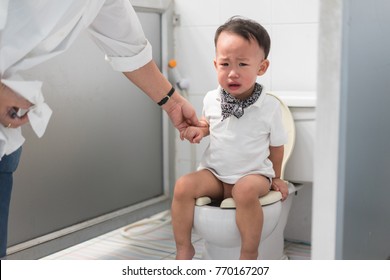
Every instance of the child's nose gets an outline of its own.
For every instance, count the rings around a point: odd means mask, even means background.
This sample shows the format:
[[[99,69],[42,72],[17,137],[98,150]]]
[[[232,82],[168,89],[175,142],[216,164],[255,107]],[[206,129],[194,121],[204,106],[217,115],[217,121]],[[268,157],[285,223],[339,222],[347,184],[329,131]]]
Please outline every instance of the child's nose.
[[[231,78],[238,77],[239,75],[239,73],[237,69],[233,68],[232,68],[229,73],[229,77]]]

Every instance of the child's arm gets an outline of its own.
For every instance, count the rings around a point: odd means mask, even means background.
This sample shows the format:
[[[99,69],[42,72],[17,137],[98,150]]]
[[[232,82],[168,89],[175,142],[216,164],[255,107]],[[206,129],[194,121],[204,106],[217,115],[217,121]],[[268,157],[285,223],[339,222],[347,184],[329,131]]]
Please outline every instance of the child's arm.
[[[278,147],[270,146],[270,153],[269,158],[273,164],[273,167],[275,172],[275,176],[272,181],[272,188],[276,191],[280,191],[282,195],[282,200],[286,199],[288,195],[288,188],[286,183],[280,178],[281,174],[281,170],[283,158],[284,151],[284,147],[283,145],[281,146],[276,146]]]
[[[194,127],[196,126],[191,126],[187,128],[180,133],[180,136],[181,140],[187,139],[189,142],[194,143],[200,143],[201,139],[206,136],[209,135],[209,125],[206,120],[203,117],[199,122],[200,126]]]

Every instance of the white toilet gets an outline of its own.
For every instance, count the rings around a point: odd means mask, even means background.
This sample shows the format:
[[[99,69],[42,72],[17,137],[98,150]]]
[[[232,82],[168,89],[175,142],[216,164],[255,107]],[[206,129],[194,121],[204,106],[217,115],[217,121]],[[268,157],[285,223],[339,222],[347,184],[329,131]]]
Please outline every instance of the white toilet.
[[[234,202],[232,198],[225,199],[220,205],[213,205],[209,197],[202,197],[197,199],[195,208],[193,229],[205,242],[202,257],[204,259],[239,259],[241,243],[239,231],[236,224]],[[294,193],[300,188],[288,182],[289,196],[285,201],[281,203],[281,193],[273,191],[259,199],[262,206],[264,217],[264,221],[259,249],[259,259],[286,259],[283,253],[284,241],[283,231],[286,225],[288,216],[292,204]],[[295,142],[295,129],[294,120],[289,109],[282,100],[273,94],[269,93],[280,101],[283,115],[283,119],[288,135],[288,142],[285,146],[282,168],[282,179],[286,164],[293,150]]]

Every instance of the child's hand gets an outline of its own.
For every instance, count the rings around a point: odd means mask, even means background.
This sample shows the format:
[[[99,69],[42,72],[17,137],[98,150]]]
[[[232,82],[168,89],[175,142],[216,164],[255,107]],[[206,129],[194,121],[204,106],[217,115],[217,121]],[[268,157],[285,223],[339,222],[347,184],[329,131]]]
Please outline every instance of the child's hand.
[[[200,143],[201,139],[209,134],[209,126],[206,120],[204,119],[200,119],[202,120],[199,120],[198,126],[190,126],[180,131],[180,136],[181,140],[187,139],[190,143]]]
[[[200,143],[200,142],[203,137],[202,129],[199,127],[189,126],[191,127],[189,127],[185,129],[180,132],[180,136],[181,140],[187,139],[190,143]]]
[[[287,198],[288,194],[288,188],[287,183],[283,180],[279,178],[273,178],[272,181],[272,185],[271,187],[273,190],[281,192],[282,196],[282,201],[283,201]]]

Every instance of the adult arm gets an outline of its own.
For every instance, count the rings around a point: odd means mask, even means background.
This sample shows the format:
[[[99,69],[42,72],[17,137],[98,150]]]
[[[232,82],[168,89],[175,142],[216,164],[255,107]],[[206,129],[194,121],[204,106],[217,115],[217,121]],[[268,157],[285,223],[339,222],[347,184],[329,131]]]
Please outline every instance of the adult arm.
[[[168,80],[164,77],[152,59],[149,63],[131,72],[123,72],[127,78],[140,88],[144,92],[156,103],[166,96],[172,87]],[[194,126],[198,126],[199,122],[193,107],[185,98],[180,95],[178,91],[175,91],[171,97],[162,107],[167,113],[175,127],[180,131],[181,131],[191,125]]]

